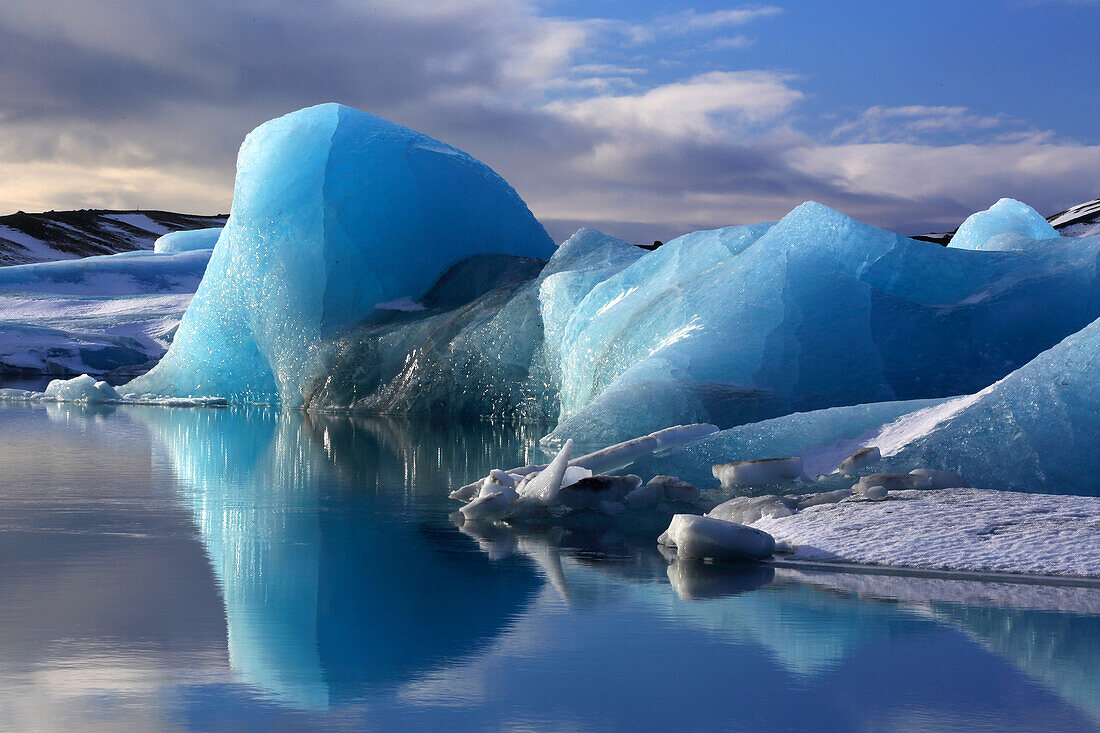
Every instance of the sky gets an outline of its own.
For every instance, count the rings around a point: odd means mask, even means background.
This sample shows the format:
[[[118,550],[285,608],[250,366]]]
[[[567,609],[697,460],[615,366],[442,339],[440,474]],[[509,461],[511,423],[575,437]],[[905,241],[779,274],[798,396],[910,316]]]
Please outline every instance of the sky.
[[[391,119],[459,147],[490,165],[509,181],[559,242],[582,224],[639,243],[688,231],[777,219],[804,200],[816,200],[870,223],[908,234],[953,229],[965,216],[1009,195],[1050,214],[1100,194],[1100,0],[824,0],[753,4],[586,0],[246,0],[6,0],[0,7],[0,213],[79,208],[152,208],[195,213],[227,212],[231,202],[236,151],[246,133],[266,120],[315,103],[336,101]]]

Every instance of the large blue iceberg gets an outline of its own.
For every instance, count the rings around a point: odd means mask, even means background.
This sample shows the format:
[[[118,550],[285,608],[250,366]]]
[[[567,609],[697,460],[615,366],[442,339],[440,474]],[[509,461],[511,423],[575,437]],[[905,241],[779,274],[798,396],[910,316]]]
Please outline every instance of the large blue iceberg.
[[[547,346],[559,350],[560,420],[552,438],[610,443],[682,421],[733,425],[805,410],[872,402],[949,396],[978,391],[1100,315],[1099,239],[1058,239],[1021,251],[974,252],[917,241],[867,225],[819,204],[807,202],[773,225],[764,224],[688,234],[641,258],[599,283],[574,307],[558,341]],[[561,312],[552,292],[543,294],[542,311]]]
[[[499,261],[467,259],[429,291],[424,310],[362,325],[340,338],[324,361],[331,368],[310,396],[310,408],[347,407],[374,412],[443,412],[516,416],[559,422],[550,441],[572,437],[586,444],[608,444],[679,423],[708,422],[729,426],[805,410],[880,401],[946,397],[980,390],[1100,315],[1096,261],[1100,239],[1068,239],[1020,252],[969,252],[916,241],[866,225],[818,204],[804,204],[779,222],[689,234],[648,253],[592,230],[582,230],[561,246],[540,273],[503,282],[501,272],[519,273]],[[484,288],[456,297],[453,281],[480,283]]]
[[[828,419],[837,452],[872,428],[920,406],[909,402],[978,393],[1100,317],[1100,237],[1060,237],[1031,207],[1006,199],[968,219],[948,248],[865,225],[816,202],[804,203],[777,222],[690,233],[649,253],[590,229],[581,230],[557,249],[518,195],[495,173],[460,151],[370,115],[330,103],[267,122],[249,135],[241,149],[232,215],[218,238],[208,269],[165,358],[151,372],[120,389],[126,395],[226,398],[233,402],[274,402],[311,409],[508,416],[555,423],[548,445],[570,438],[594,448],[682,423],[707,422],[728,428],[806,411],[842,408]],[[720,435],[705,444],[733,449]],[[212,232],[177,238],[211,241]],[[755,426],[734,441],[753,441]]]
[[[334,103],[304,109],[266,123],[249,134],[241,147],[231,215],[217,243],[206,274],[182,322],[170,351],[155,369],[126,388],[132,394],[151,393],[172,396],[220,396],[235,400],[297,404],[326,369],[317,356],[323,340],[369,316],[378,304],[419,298],[448,267],[473,254],[500,254],[549,258],[554,244],[514,190],[488,167],[454,148],[383,119]]]
[[[878,403],[793,414],[719,432],[660,457],[631,467],[638,473],[670,472],[704,486],[713,484],[710,467],[720,462],[800,455],[808,475],[835,472],[841,462],[863,448],[876,447],[882,458],[864,465],[858,473],[907,472],[917,467],[951,471],[975,486],[1047,493],[1100,495],[1100,472],[1095,470],[1100,434],[1100,318],[994,384],[971,395],[949,399]]]

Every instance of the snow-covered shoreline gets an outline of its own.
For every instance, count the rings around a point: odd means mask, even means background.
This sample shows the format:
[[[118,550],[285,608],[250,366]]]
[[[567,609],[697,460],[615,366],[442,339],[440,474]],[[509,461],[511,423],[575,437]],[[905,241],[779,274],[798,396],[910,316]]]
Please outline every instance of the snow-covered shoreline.
[[[887,500],[879,502],[856,500],[810,507],[786,517],[763,517],[749,525],[773,535],[778,542],[791,546],[790,560],[836,564],[839,570],[845,564],[982,573],[1008,573],[1063,577],[1100,578],[1100,498],[1010,492],[981,489],[891,491]]]

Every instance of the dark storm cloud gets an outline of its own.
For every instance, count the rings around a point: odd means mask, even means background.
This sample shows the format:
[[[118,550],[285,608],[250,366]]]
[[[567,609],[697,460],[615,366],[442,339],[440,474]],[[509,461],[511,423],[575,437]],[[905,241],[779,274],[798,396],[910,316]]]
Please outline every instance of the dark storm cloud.
[[[0,7],[0,59],[3,63],[0,110],[20,116],[75,115],[89,119],[120,118],[145,112],[165,102],[242,105],[266,102],[285,106],[352,97],[376,105],[389,105],[439,90],[467,87],[494,88],[502,83],[501,62],[509,56],[498,30],[475,15],[476,9],[413,15],[356,4],[280,2],[241,4],[203,0],[171,5],[123,0],[116,2],[13,4]]]

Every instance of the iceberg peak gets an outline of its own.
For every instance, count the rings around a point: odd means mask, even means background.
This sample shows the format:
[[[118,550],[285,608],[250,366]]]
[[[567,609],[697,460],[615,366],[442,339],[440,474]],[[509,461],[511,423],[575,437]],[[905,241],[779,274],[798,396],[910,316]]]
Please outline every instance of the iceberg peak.
[[[949,246],[959,249],[986,250],[1020,249],[1020,240],[1044,240],[1060,238],[1059,234],[1048,221],[1031,206],[1011,198],[1001,198],[987,210],[976,212],[965,220],[952,238]]]
[[[450,265],[476,254],[498,254],[548,258],[554,251],[553,242],[512,187],[487,166],[463,152],[413,130],[340,104],[329,103],[303,109],[264,123],[249,134],[240,149],[232,210],[203,280],[184,317],[172,347],[157,368],[124,388],[129,392],[196,397],[217,396],[236,401],[300,403],[326,369],[319,355],[324,341],[364,320],[378,303],[421,296]]]

